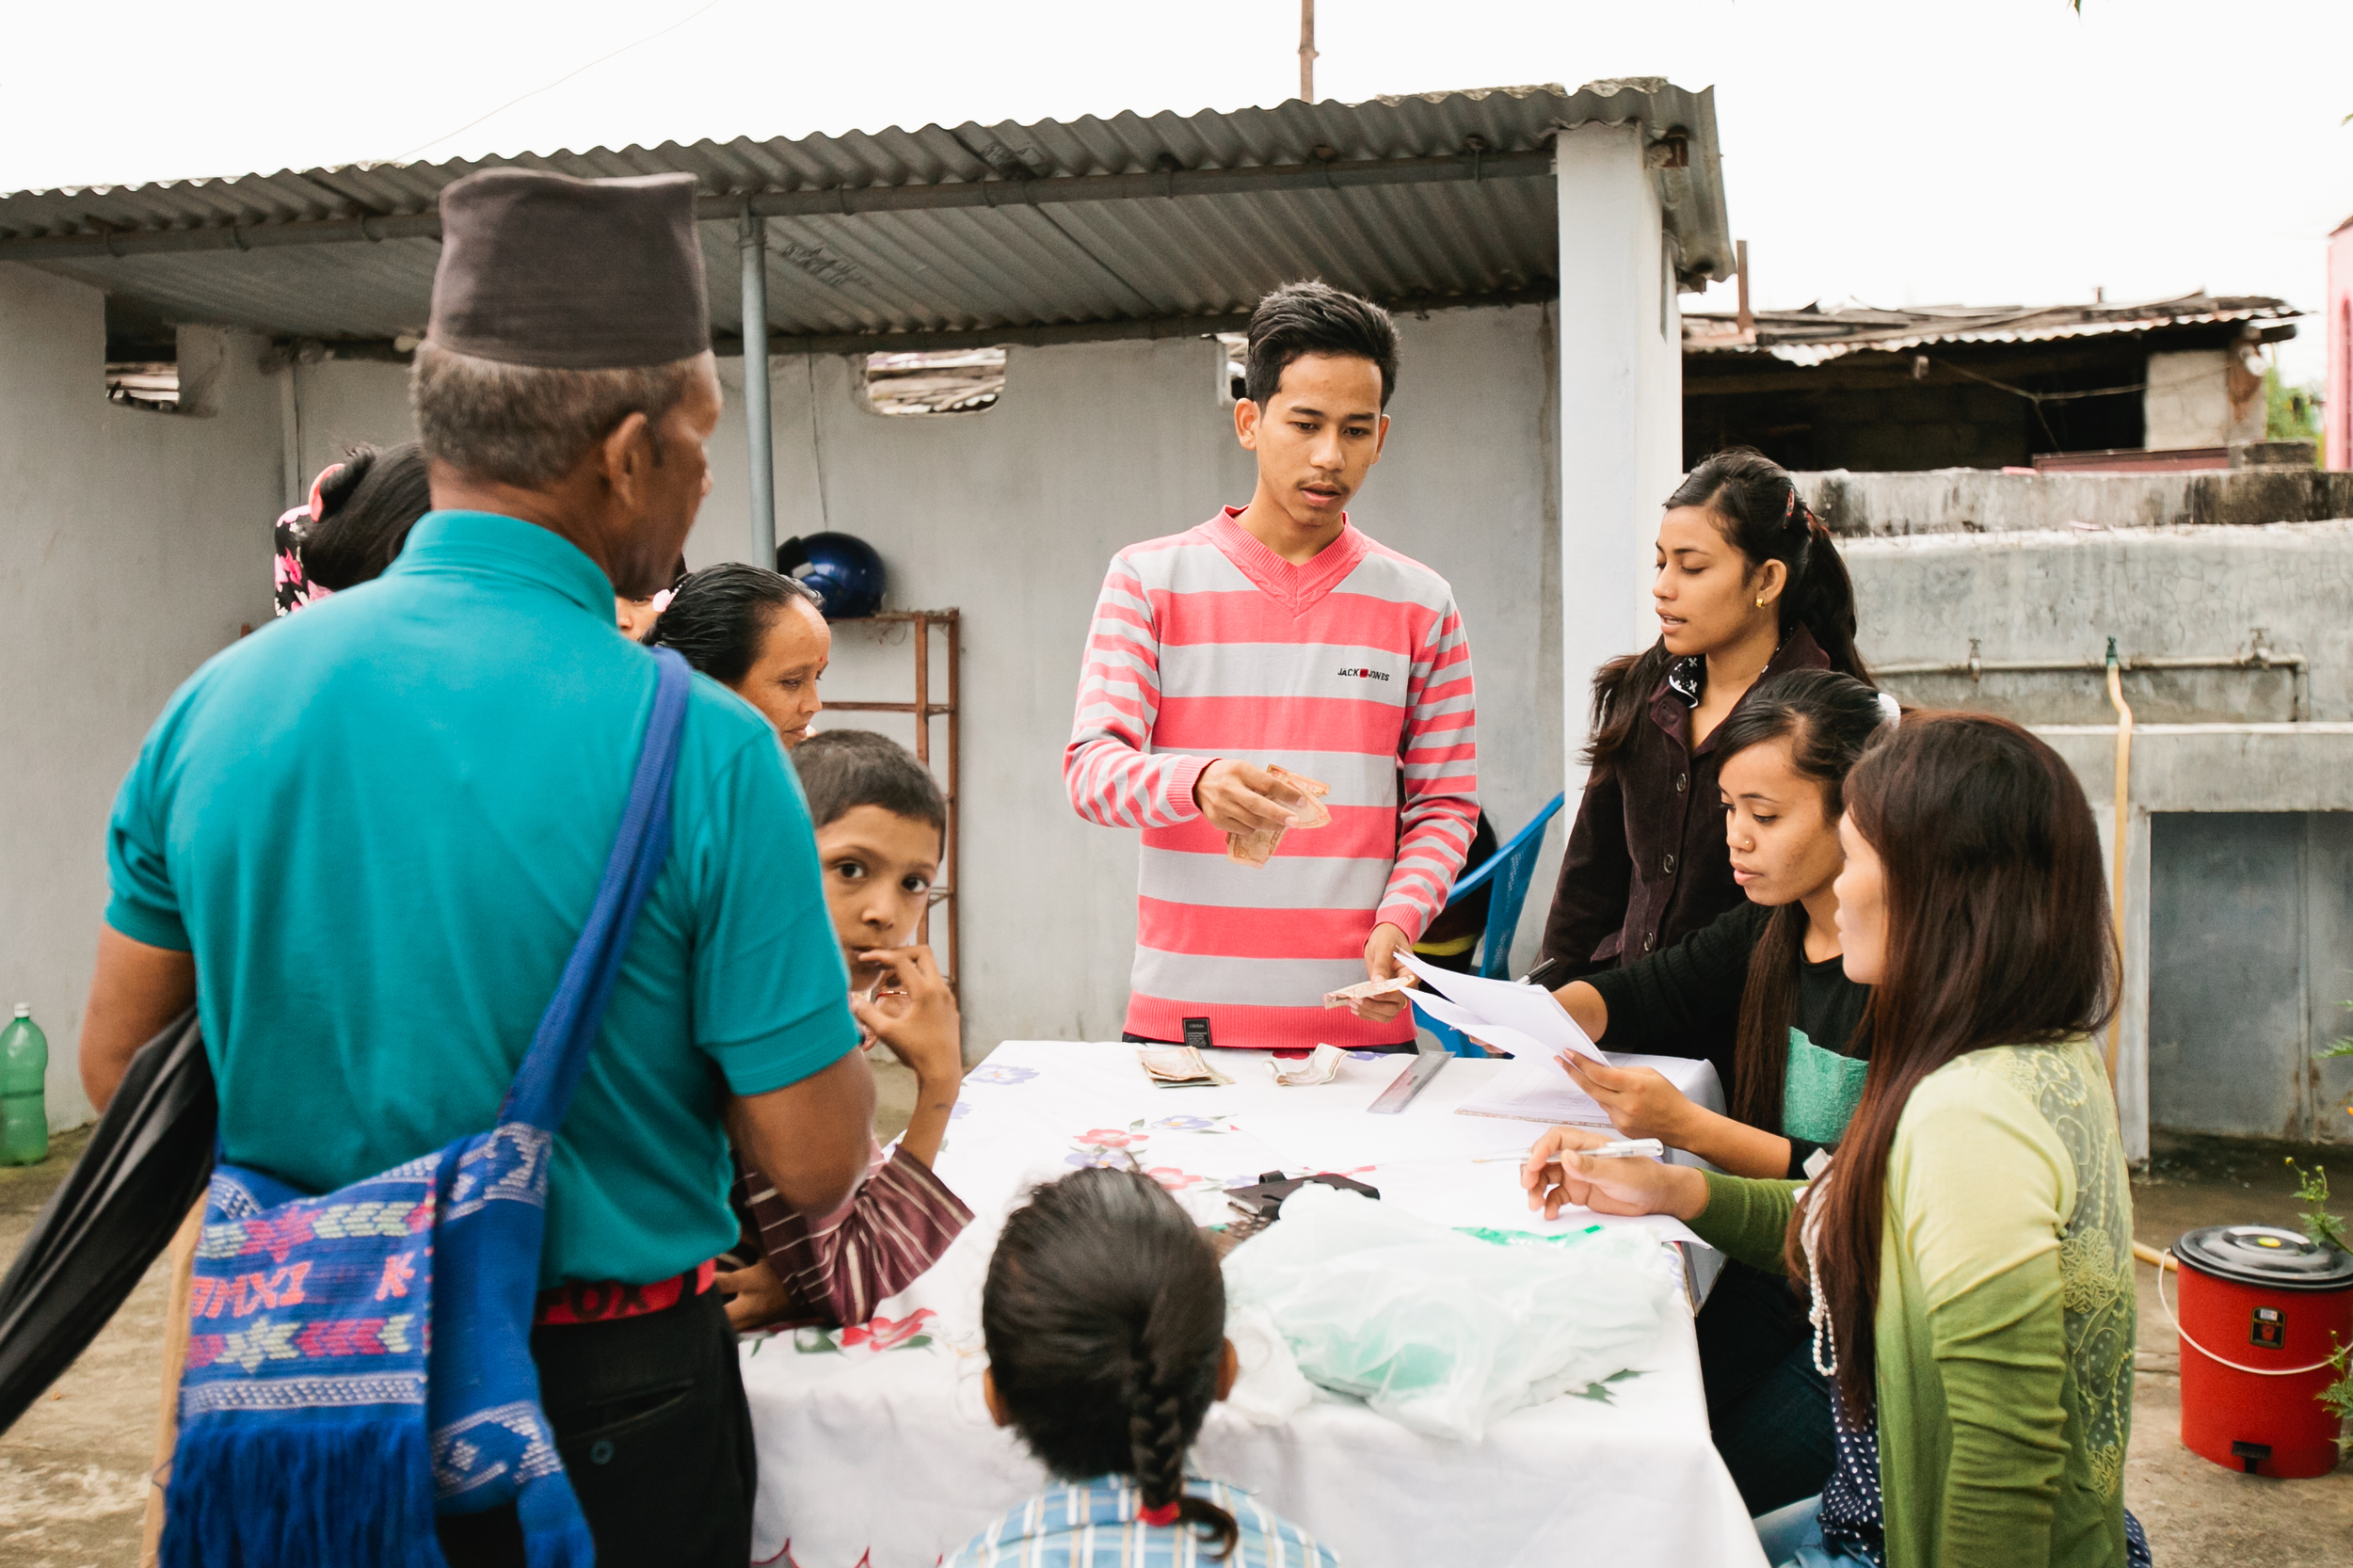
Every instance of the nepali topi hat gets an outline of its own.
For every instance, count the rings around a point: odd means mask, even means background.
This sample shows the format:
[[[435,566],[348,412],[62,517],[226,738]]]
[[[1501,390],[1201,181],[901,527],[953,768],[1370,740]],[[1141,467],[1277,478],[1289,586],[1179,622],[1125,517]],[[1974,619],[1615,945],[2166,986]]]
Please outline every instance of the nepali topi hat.
[[[441,350],[504,363],[556,369],[637,368],[673,362],[711,350],[704,263],[694,222],[697,180],[684,173],[588,181],[534,169],[501,168],[468,175],[441,191],[442,248],[435,280],[427,339]]]

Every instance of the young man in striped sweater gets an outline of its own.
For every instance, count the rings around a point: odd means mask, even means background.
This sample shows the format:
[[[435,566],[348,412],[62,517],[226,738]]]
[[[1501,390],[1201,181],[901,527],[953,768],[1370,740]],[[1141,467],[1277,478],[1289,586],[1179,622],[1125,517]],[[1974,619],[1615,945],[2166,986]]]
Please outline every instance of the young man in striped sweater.
[[[1200,1020],[1217,1047],[1291,1048],[1410,1045],[1416,1030],[1406,1002],[1393,994],[1357,1003],[1353,1016],[1322,1008],[1322,994],[1366,978],[1386,979],[1444,903],[1472,837],[1477,812],[1474,700],[1468,648],[1449,584],[1427,568],[1376,543],[1350,524],[1344,508],[1381,455],[1399,358],[1395,326],[1381,308],[1317,282],[1280,288],[1261,301],[1250,322],[1246,393],[1235,408],[1236,436],[1258,461],[1254,498],[1184,533],[1130,546],[1113,558],[1094,616],[1064,775],[1074,808],[1092,823],[1144,829],[1137,947],[1126,1028],[1129,1039],[1198,1042]],[[1289,833],[1262,867],[1228,858],[1225,834],[1290,825],[1303,797],[1268,770],[1271,763],[1328,785],[1329,825]]]

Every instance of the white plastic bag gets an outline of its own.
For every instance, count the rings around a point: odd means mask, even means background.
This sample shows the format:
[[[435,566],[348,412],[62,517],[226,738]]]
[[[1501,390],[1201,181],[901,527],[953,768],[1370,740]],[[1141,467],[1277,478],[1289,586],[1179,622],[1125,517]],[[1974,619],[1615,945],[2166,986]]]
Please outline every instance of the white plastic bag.
[[[1356,1194],[1311,1183],[1285,1199],[1278,1223],[1236,1249],[1225,1262],[1231,1319],[1253,1307],[1269,1312],[1306,1378],[1324,1388],[1364,1398],[1372,1409],[1421,1433],[1476,1442],[1496,1417],[1625,1370],[1654,1368],[1667,1314],[1677,1302],[1657,1241],[1633,1233],[1599,1233],[1570,1246],[1497,1246],[1413,1218]]]

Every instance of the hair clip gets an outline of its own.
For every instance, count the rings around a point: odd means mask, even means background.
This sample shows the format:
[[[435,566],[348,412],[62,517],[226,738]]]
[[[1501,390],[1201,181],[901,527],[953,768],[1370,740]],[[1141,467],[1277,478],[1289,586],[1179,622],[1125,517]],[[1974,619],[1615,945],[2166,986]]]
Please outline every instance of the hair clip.
[[[1892,728],[1899,726],[1901,710],[1897,699],[1890,693],[1880,691],[1875,694],[1876,701],[1886,726]]]
[[[1137,1516],[1140,1522],[1150,1526],[1166,1527],[1176,1523],[1179,1516],[1179,1506],[1177,1502],[1173,1501],[1158,1507],[1140,1510]]]
[[[346,465],[339,462],[323,469],[314,481],[309,491],[308,510],[311,520],[315,523],[323,520],[323,508],[322,488],[327,480],[343,470]]]

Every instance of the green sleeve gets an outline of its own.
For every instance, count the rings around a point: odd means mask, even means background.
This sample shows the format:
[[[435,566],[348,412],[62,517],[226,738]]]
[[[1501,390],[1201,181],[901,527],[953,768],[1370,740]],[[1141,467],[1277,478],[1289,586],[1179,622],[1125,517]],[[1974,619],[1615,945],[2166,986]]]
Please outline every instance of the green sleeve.
[[[2068,1453],[2064,1397],[2067,1372],[2059,1249],[2061,1219],[2072,1207],[2073,1168],[2047,1124],[2017,1092],[1983,1072],[1923,1086],[1904,1120],[1891,1162],[1891,1193],[1900,1208],[1898,1240],[1926,1312],[1927,1348],[1943,1388],[1950,1442],[1938,1535],[1942,1568],[1994,1568],[2049,1560],[2054,1518]]]
[[[1742,1262],[1769,1272],[1785,1274],[1784,1245],[1800,1182],[1735,1176],[1705,1172],[1708,1196],[1707,1208],[1689,1224],[1705,1243]]]

